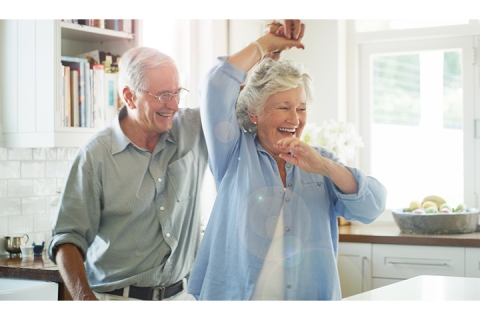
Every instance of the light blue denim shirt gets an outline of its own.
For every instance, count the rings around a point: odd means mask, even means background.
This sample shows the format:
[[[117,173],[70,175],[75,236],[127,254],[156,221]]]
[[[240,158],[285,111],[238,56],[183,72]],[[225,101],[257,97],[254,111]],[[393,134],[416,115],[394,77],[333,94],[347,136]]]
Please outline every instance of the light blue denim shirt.
[[[198,197],[207,163],[207,151],[201,127],[199,109],[180,109],[174,119],[171,130],[161,135],[153,152],[135,146],[122,131],[118,120],[127,113],[124,107],[110,126],[97,134],[78,151],[68,175],[53,228],[53,235],[48,250],[49,258],[55,261],[56,246],[65,243],[73,243],[83,252],[88,281],[92,289],[99,292],[105,292],[131,285],[146,287],[172,284],[189,275],[200,241],[200,197]]]
[[[252,134],[245,132],[238,124],[234,108],[241,83],[246,79],[246,73],[226,62],[224,58],[220,58],[218,64],[210,70],[207,80],[201,87],[201,116],[209,154],[209,164],[216,182],[218,193],[189,281],[189,292],[202,300],[250,300],[273,234],[282,205],[284,209],[285,292],[287,300],[341,300],[341,292],[336,263],[338,239],[337,216],[370,224],[385,210],[386,191],[383,185],[374,178],[367,176],[360,170],[348,167],[358,183],[358,193],[349,195],[341,193],[329,178],[316,174],[309,174],[292,164],[286,163],[286,192],[283,185],[276,162],[262,147]],[[333,154],[321,148],[314,148],[323,156],[338,161]]]

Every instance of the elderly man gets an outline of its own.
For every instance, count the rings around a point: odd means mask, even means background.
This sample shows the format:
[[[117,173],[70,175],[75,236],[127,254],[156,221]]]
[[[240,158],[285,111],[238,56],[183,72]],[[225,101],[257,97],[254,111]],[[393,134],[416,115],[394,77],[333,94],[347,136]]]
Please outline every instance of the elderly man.
[[[75,300],[111,300],[126,299],[159,300],[175,299],[186,300],[194,298],[186,293],[186,280],[192,267],[200,239],[199,192],[206,168],[207,152],[197,109],[179,109],[179,101],[189,92],[181,87],[177,67],[170,57],[154,49],[142,47],[130,49],[122,56],[119,68],[119,91],[124,104],[117,118],[106,128],[95,135],[78,151],[66,180],[48,249],[49,256],[57,265],[71,295]]]

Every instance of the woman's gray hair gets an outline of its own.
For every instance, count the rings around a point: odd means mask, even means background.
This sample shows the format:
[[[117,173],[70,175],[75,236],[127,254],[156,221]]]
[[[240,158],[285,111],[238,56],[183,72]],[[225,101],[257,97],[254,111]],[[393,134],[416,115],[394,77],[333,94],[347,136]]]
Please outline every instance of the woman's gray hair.
[[[306,93],[307,105],[311,104],[313,97],[313,86],[311,77],[305,70],[304,66],[289,60],[283,59],[278,61],[271,59],[264,59],[253,69],[246,85],[239,95],[236,106],[236,111],[238,122],[246,131],[253,133],[257,133],[257,126],[250,121],[249,115],[257,116],[263,112],[266,101],[270,96],[276,93],[290,90],[302,85]]]
[[[133,90],[145,90],[150,86],[149,79],[146,75],[149,70],[166,63],[175,66],[174,60],[169,56],[155,49],[146,47],[136,47],[131,49],[130,49],[122,55],[119,63],[118,84],[118,89],[123,103],[126,104],[122,93],[124,87],[129,87]]]

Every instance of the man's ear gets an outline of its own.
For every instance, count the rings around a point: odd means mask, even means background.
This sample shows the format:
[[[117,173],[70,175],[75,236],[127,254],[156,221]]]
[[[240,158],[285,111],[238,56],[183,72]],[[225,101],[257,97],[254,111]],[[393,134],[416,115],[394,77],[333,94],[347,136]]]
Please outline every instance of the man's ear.
[[[122,93],[127,105],[130,109],[135,109],[136,107],[135,103],[134,102],[134,96],[135,96],[133,92],[130,88],[126,86],[126,87],[123,88]]]

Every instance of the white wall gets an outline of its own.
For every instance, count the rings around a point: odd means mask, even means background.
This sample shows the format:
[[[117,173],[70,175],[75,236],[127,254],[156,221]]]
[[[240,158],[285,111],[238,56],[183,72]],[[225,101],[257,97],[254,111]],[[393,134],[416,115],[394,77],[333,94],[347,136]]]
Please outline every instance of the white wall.
[[[315,94],[313,107],[308,111],[308,121],[320,124],[325,120],[333,119],[347,121],[346,108],[346,25],[345,20],[303,20],[305,27],[305,35],[303,41],[306,50],[291,49],[283,54],[283,58],[291,59],[302,62],[306,67],[313,78]]]
[[[34,242],[40,245],[43,240],[47,244],[51,237],[51,230],[52,220],[61,190],[72,159],[76,152],[77,148],[58,148],[18,149],[0,148],[0,254],[4,254],[4,236],[19,236],[27,233],[30,237],[29,243]]]

